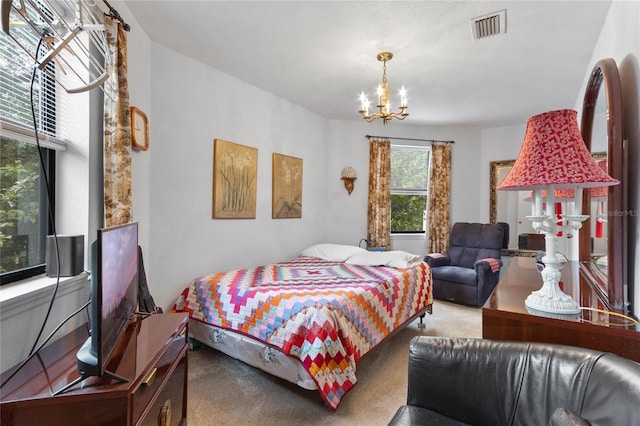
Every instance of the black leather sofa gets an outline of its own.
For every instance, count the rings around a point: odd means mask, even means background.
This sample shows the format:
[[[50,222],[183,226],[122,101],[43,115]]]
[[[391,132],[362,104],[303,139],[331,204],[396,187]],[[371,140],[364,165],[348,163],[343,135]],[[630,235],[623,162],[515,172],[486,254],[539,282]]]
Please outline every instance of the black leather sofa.
[[[413,339],[410,345],[407,405],[402,406],[391,420],[390,425],[567,425],[586,425],[627,426],[640,424],[640,364],[613,354],[569,346],[538,343],[498,341],[479,339],[419,336]]]

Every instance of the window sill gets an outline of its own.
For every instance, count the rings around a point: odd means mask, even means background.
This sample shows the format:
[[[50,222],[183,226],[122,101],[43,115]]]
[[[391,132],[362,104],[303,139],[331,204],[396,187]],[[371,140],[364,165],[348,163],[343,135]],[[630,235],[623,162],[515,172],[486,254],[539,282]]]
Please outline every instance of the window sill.
[[[57,280],[42,274],[27,279],[4,285],[0,288],[0,334],[1,340],[0,363],[0,371],[5,371],[25,359],[38,336],[53,295]],[[45,329],[41,337],[50,335],[57,325],[61,325],[68,319],[70,314],[78,309],[89,299],[90,287],[87,272],[71,277],[61,277],[55,300]],[[58,330],[50,343],[88,321],[87,315],[83,312]]]
[[[33,304],[37,299],[49,296],[54,290],[56,283],[56,278],[42,274],[27,279],[4,285],[0,289],[0,310],[4,311],[9,305],[26,303]],[[71,277],[61,277],[58,292],[66,293],[75,291],[82,287],[86,286],[89,278],[89,274],[85,272]]]
[[[426,238],[426,234],[423,232],[419,233],[392,233],[391,235],[391,239],[404,240],[423,240]]]

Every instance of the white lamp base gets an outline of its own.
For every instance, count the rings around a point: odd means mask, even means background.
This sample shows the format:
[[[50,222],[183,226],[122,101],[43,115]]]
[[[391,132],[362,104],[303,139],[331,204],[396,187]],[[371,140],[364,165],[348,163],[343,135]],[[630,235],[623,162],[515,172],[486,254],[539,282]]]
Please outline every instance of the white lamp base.
[[[577,302],[570,296],[564,293],[560,287],[559,283],[561,274],[557,256],[555,253],[551,261],[545,257],[543,261],[547,260],[547,263],[541,273],[543,284],[542,289],[532,292],[525,301],[525,306],[529,308],[544,312],[559,314],[575,314],[580,313],[580,308]],[[555,239],[554,235],[549,239]]]
[[[530,294],[525,301],[525,306],[529,308],[544,312],[571,315],[580,313],[580,308],[576,301],[575,301],[569,296],[561,292],[564,297],[558,298],[550,298],[541,294],[537,294],[539,291]]]
[[[560,287],[559,283],[561,275],[560,270],[564,266],[557,253],[557,231],[566,227],[575,230],[579,229],[582,222],[589,216],[578,214],[564,215],[562,219],[568,221],[567,226],[559,226],[557,216],[554,211],[555,204],[554,189],[553,185],[546,186],[546,215],[542,208],[543,203],[542,196],[542,189],[535,189],[533,195],[534,199],[533,214],[526,218],[532,221],[533,227],[536,231],[544,233],[545,237],[545,254],[541,260],[545,267],[541,272],[543,284],[542,288],[531,293],[524,302],[526,307],[535,310],[548,313],[567,315],[579,314],[581,310],[577,302],[570,296],[564,293]],[[581,191],[576,189],[576,200],[581,199]],[[580,212],[581,208],[576,208],[576,213]]]

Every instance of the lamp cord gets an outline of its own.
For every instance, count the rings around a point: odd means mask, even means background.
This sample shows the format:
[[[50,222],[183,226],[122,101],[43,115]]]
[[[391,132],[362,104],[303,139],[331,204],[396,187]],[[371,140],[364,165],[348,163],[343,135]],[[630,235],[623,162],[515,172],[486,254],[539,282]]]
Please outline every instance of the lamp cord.
[[[596,308],[584,307],[579,308],[586,311],[591,311],[605,314],[609,315],[623,318],[630,322],[622,324],[611,323],[608,321],[603,324],[611,326],[623,326],[636,325],[640,325],[640,321],[637,320],[627,315],[615,312],[600,309]],[[595,324],[599,324],[601,322],[582,319],[583,322]]]
[[[45,185],[47,202],[47,210],[53,236],[56,256],[56,281],[51,299],[43,322],[29,354],[30,356],[33,354],[47,323],[59,288],[60,280],[60,258],[58,241],[50,194],[50,185],[39,139],[34,104],[34,85],[37,68],[37,61],[34,65],[30,85],[30,102],[34,131],[40,164]],[[43,43],[43,39],[41,37],[36,49],[36,58],[37,58]]]

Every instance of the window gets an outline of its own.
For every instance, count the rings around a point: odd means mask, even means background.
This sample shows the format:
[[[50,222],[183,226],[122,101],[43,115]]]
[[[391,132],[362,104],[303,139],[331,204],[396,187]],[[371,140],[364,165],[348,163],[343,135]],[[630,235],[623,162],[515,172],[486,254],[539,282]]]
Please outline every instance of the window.
[[[391,233],[424,233],[426,228],[430,162],[430,148],[423,147],[391,145]]]
[[[0,135],[0,285],[44,272],[46,234],[50,233],[52,225],[48,213],[48,199],[54,200],[54,181],[55,148],[60,145],[56,138],[56,88],[53,79],[42,72],[36,72],[33,96],[35,117],[44,163],[44,171],[41,165],[33,127],[33,115],[31,107],[31,82],[33,70],[33,60],[4,32],[0,32],[0,122],[2,131]],[[50,188],[48,195],[43,172],[49,177]],[[38,39],[32,36],[30,42],[36,51]],[[49,71],[55,71],[55,65],[51,61]],[[28,39],[29,33],[18,35]]]
[[[1,139],[0,158],[0,270],[2,284],[44,272],[45,252],[45,237],[50,232],[48,216],[46,190],[37,147],[19,140],[8,138],[3,135]],[[43,154],[48,177],[53,170],[54,152],[43,147]]]

